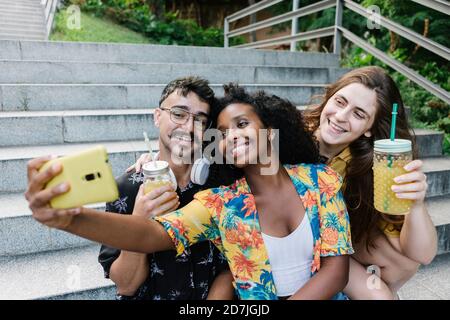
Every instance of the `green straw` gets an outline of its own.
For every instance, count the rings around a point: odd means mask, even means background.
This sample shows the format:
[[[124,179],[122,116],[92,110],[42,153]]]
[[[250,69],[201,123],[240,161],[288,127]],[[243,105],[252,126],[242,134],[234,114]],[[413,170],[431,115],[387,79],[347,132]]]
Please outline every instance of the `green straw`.
[[[397,111],[398,107],[397,103],[394,103],[393,106],[392,116],[391,125],[390,140],[393,141],[395,140],[396,119],[397,115]],[[390,153],[388,156],[388,165],[387,163],[388,168],[392,168],[393,161],[392,156]]]
[[[397,110],[398,106],[397,103],[394,103],[393,106],[392,116],[391,125],[390,140],[393,141],[395,140],[395,134],[396,124]]]

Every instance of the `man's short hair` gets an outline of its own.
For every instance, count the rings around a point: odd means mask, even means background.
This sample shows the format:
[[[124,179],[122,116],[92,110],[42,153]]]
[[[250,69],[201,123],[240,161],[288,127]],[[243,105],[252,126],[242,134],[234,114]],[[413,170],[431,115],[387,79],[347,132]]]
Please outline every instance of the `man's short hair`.
[[[200,100],[208,104],[211,108],[214,107],[216,100],[214,93],[214,91],[210,88],[209,83],[206,79],[201,78],[197,76],[190,76],[176,79],[167,84],[162,93],[159,102],[159,107],[167,97],[171,94],[176,91],[180,94],[185,97],[191,92],[194,92],[198,96]]]

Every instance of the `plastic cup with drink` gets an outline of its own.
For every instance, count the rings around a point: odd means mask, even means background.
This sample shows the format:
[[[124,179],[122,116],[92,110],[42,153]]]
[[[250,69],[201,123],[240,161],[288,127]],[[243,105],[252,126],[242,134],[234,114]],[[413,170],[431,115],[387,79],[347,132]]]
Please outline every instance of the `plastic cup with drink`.
[[[172,185],[174,192],[177,188],[177,182],[175,177],[172,171],[169,166],[168,162],[164,161],[157,161],[154,156],[152,148],[146,132],[144,134],[145,142],[149,150],[151,161],[144,164],[143,166],[144,182],[144,195],[158,188],[162,187],[166,185]]]
[[[408,172],[403,167],[412,160],[412,145],[410,140],[400,139],[395,139],[395,133],[397,109],[397,104],[394,104],[393,108],[390,139],[376,140],[374,144],[374,158],[373,162],[374,182],[374,206],[380,212],[392,215],[403,215],[408,214],[413,200],[405,199],[398,199],[390,187],[395,184],[394,178]]]

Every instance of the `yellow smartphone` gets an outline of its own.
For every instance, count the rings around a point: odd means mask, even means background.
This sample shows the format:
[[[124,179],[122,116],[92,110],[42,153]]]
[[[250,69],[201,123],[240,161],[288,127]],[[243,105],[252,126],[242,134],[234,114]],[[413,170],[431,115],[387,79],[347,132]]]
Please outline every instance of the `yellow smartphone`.
[[[45,188],[51,188],[61,183],[66,182],[70,183],[70,190],[66,193],[51,199],[50,204],[52,208],[63,209],[78,207],[88,204],[115,201],[118,197],[118,190],[108,158],[106,148],[102,146],[97,147],[86,150],[79,153],[54,159],[48,162],[40,168],[40,172],[45,170],[55,163],[59,162],[62,166],[62,172],[46,184]]]

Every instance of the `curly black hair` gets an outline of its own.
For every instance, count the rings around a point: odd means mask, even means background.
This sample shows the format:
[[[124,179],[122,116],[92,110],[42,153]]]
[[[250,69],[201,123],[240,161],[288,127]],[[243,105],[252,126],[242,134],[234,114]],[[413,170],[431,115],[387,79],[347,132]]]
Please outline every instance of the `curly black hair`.
[[[213,126],[217,126],[217,120],[220,113],[228,106],[232,104],[239,103],[250,105],[258,116],[265,127],[266,128],[278,129],[279,149],[279,157],[281,164],[319,163],[320,158],[318,149],[312,134],[305,129],[302,114],[291,102],[274,95],[269,94],[264,91],[259,91],[252,93],[248,93],[245,89],[234,83],[224,85],[224,90],[225,94],[223,98],[219,98],[217,108],[214,108],[212,115]],[[243,172],[235,168],[225,165],[217,165],[212,167],[211,177],[218,175],[219,179],[215,179],[217,184],[220,179],[227,180],[224,184],[232,180],[243,176]]]
[[[265,127],[266,128],[278,129],[279,139],[279,155],[281,164],[319,163],[319,152],[311,133],[306,131],[301,112],[291,102],[274,95],[269,94],[262,90],[252,93],[247,93],[245,89],[234,83],[224,85],[225,96],[218,101],[218,107],[214,109],[213,120],[217,121],[218,116],[229,104],[240,103],[251,105]]]

